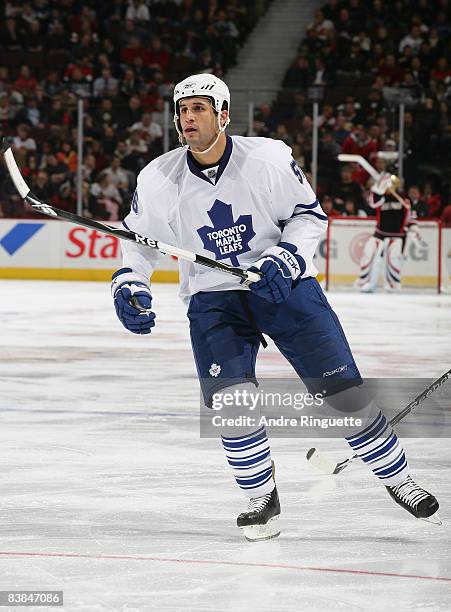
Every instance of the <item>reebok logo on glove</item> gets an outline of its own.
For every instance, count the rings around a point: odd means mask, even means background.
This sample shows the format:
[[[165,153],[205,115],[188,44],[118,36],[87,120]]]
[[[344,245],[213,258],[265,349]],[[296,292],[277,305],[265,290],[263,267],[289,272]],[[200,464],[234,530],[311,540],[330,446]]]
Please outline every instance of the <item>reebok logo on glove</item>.
[[[280,303],[286,300],[290,295],[293,281],[300,277],[302,273],[300,262],[293,253],[279,245],[270,248],[263,252],[263,257],[256,262],[249,270],[253,271],[257,270],[263,273],[263,277],[259,282],[249,284],[249,289],[258,296],[270,302],[276,303]],[[286,244],[296,252],[296,246]]]

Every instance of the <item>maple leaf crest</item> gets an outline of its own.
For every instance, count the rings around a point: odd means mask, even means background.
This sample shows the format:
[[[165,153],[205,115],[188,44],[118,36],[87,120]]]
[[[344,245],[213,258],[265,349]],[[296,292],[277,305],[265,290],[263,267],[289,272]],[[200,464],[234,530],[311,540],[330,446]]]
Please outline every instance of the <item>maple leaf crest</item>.
[[[252,215],[240,215],[235,222],[233,215],[232,206],[216,199],[208,213],[212,223],[212,227],[208,226],[201,227],[197,231],[203,243],[205,249],[214,253],[216,260],[230,259],[232,265],[239,266],[238,257],[241,254],[250,251],[249,242],[256,235],[253,229],[252,219]]]

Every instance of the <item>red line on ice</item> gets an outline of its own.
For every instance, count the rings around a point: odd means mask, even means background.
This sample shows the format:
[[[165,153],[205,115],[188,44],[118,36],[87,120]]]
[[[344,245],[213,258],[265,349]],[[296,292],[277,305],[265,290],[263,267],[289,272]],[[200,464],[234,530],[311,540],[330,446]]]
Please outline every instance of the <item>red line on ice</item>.
[[[259,563],[219,560],[188,559],[184,559],[161,557],[122,555],[101,555],[77,553],[44,553],[30,552],[0,551],[0,557],[14,556],[21,557],[45,557],[68,558],[102,560],[119,560],[142,561],[167,562],[186,564],[198,564],[211,565],[234,566],[254,568],[285,569],[289,569],[299,571],[307,571],[351,574],[403,578],[410,578],[427,580],[451,582],[451,577],[430,576],[372,571],[366,570],[293,565],[264,563]]]

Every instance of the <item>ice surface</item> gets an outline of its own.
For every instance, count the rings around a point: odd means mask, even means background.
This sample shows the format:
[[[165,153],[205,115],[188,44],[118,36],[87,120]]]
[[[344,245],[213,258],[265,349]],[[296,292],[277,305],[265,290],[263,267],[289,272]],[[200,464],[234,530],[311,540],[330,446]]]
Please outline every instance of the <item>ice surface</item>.
[[[246,505],[235,485],[217,440],[198,438],[198,388],[190,350],[187,322],[175,285],[154,286],[157,326],[149,338],[128,334],[116,320],[107,284],[0,281],[0,445],[1,471],[0,526],[0,590],[64,589],[65,611],[205,611],[396,610],[429,611],[451,610],[450,509],[451,493],[449,439],[405,439],[413,476],[439,497],[443,527],[416,520],[396,506],[364,466],[354,465],[337,477],[315,474],[304,456],[313,439],[273,439],[272,448],[283,512],[283,533],[277,540],[252,544],[242,540],[234,518]],[[366,295],[338,293],[328,296],[340,317],[364,376],[438,377],[450,367],[451,297],[422,295]],[[292,376],[288,365],[272,346],[260,353],[258,371],[261,376]],[[343,440],[321,440],[316,445],[341,460],[350,452]]]

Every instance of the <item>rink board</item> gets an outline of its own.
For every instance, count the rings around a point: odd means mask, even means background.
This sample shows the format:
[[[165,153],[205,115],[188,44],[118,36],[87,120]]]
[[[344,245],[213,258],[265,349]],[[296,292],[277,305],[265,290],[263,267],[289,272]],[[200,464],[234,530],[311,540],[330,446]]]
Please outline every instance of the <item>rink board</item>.
[[[65,222],[41,220],[23,220],[9,219],[0,221],[0,278],[21,279],[107,281],[111,279],[111,274],[122,265],[120,242],[118,238],[103,234],[93,229],[77,226]],[[154,282],[178,282],[178,264],[176,259],[166,255],[162,255],[153,277]],[[119,223],[110,224],[119,227]]]
[[[63,222],[47,220],[34,220],[0,219],[0,278],[19,279],[109,281],[113,272],[121,267],[120,241],[115,237],[102,234],[95,230]],[[349,245],[355,244],[351,236],[347,238],[344,233],[340,240],[332,242],[330,262],[335,284],[349,284],[357,277],[358,265]],[[436,282],[436,276],[431,274],[430,253],[417,251],[411,261],[406,263],[403,280],[406,285],[419,285],[433,287]],[[151,280],[157,282],[178,282],[178,264],[175,258],[163,255]],[[451,228],[442,230],[443,252],[443,276],[448,275],[451,268]],[[315,258],[320,280],[324,277],[326,264],[325,256],[327,244],[325,237],[319,244]],[[415,251],[415,245],[410,247]]]

